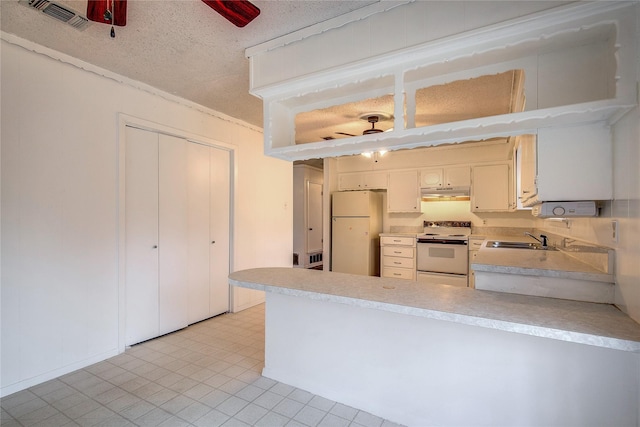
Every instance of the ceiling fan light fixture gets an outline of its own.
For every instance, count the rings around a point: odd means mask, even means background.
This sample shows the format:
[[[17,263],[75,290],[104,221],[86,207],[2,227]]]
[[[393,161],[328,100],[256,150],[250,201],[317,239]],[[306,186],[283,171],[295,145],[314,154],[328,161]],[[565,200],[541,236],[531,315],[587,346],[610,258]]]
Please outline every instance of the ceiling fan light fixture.
[[[375,115],[372,115],[367,117],[367,121],[372,124],[371,125],[371,129],[367,129],[363,131],[363,135],[364,135],[374,134],[379,133],[384,131],[381,129],[377,129],[376,130],[375,125],[379,120],[379,116]]]
[[[260,14],[260,9],[247,0],[201,0],[206,4],[232,23],[238,27],[243,27],[245,26]]]

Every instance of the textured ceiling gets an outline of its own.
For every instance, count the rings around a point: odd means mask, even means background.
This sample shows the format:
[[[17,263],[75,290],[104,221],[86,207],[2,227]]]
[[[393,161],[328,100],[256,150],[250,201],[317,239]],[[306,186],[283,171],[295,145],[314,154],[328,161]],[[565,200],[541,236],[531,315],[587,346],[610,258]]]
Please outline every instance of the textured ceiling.
[[[506,72],[442,84],[418,89],[415,94],[415,126],[419,127],[522,111],[522,105],[516,103],[517,94],[521,93],[524,76],[522,70],[512,70]],[[394,106],[392,94],[375,98],[371,98],[298,114],[295,118],[295,140],[297,144],[315,142],[324,139],[335,139],[358,135],[371,127],[367,119],[369,115],[376,115],[380,120],[374,127],[385,131],[391,129],[394,123],[393,118]]]
[[[377,2],[377,0],[300,0],[296,1],[278,0],[252,0],[262,13],[244,28],[237,28],[199,0],[128,0],[127,26],[116,28],[116,36],[113,40],[109,35],[110,26],[94,23],[81,32],[34,9],[26,7],[15,0],[0,0],[0,30],[15,35],[173,94],[262,128],[263,113],[261,100],[249,94],[249,62],[244,55],[244,49]],[[87,0],[53,0],[85,16]]]

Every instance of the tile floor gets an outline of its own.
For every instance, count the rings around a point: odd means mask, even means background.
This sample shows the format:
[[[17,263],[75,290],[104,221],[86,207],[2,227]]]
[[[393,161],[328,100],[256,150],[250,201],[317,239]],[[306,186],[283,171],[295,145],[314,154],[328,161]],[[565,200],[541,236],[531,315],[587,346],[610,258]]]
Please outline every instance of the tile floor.
[[[2,409],[0,423],[2,427],[25,426],[193,426],[204,427],[227,426],[340,426],[391,427],[397,425],[368,413],[261,376],[264,358],[264,304],[238,313],[221,315],[168,335],[133,346],[124,353],[99,363],[2,398],[0,402]]]

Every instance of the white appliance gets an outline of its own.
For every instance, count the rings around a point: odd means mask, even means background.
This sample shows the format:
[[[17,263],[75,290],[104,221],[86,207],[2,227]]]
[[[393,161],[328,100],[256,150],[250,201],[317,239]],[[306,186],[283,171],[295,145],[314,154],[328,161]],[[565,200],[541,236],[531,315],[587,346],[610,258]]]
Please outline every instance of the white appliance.
[[[595,201],[581,201],[577,202],[545,202],[532,206],[532,215],[542,218],[551,218],[555,217],[559,218],[572,217],[593,217],[599,215]]]
[[[463,287],[468,286],[468,237],[471,233],[471,222],[449,221],[428,222],[424,221],[424,228],[425,233],[417,236],[417,281],[429,284],[445,284]]]
[[[370,191],[345,191],[332,193],[332,242],[331,271],[338,272],[374,276],[379,276],[379,235],[382,230],[381,194]]]

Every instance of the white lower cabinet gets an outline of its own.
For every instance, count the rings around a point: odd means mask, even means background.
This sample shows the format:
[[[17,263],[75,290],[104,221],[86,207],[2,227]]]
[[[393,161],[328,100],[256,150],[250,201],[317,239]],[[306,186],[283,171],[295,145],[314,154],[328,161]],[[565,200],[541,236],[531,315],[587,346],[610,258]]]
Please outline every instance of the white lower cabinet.
[[[401,236],[381,236],[381,277],[408,279],[406,280],[416,280],[416,241],[415,237]]]
[[[222,156],[217,166],[212,166],[210,146],[205,151],[184,139],[135,128],[126,127],[125,182],[125,345],[132,345],[185,327],[189,324],[228,310],[228,286],[227,282],[229,251],[229,158]],[[214,180],[215,172],[227,177],[219,181]],[[220,288],[214,299],[211,288]],[[223,207],[214,206],[221,201]],[[216,190],[215,198],[210,192]]]
[[[468,240],[469,258],[468,286],[470,288],[475,288],[475,273],[471,266],[475,259],[485,239],[484,237],[469,236],[469,242]]]

